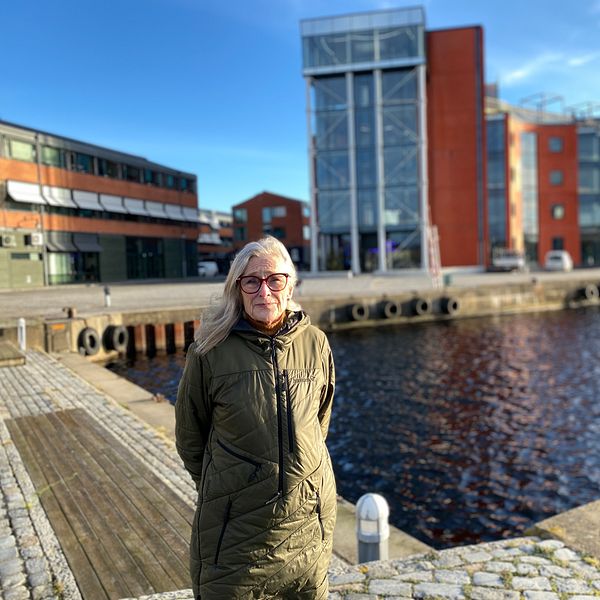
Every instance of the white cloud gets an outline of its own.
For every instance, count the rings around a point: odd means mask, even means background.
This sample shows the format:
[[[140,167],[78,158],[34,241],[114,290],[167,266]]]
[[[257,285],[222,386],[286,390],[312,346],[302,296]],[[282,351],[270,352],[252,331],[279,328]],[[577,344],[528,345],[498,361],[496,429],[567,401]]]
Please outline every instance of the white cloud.
[[[599,58],[600,56],[600,52],[593,52],[595,53],[584,54],[586,55],[577,56],[572,58],[567,61],[569,66],[576,67],[582,66]]]
[[[564,60],[563,54],[545,52],[524,63],[517,68],[500,75],[500,79],[503,84],[509,85],[517,83],[538,74],[559,63]]]

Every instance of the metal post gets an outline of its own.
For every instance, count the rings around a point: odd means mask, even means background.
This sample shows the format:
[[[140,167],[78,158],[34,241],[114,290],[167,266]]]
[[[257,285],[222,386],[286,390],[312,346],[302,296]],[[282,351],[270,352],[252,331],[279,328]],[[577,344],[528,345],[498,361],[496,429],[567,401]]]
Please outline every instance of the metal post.
[[[378,494],[368,493],[360,497],[356,506],[356,527],[358,546],[358,557],[359,563],[388,559],[388,542],[390,533],[388,521],[389,513],[389,507],[384,497]]]
[[[17,334],[19,349],[24,352],[26,349],[26,320],[23,318],[19,318],[17,322]]]
[[[111,307],[111,300],[110,289],[108,286],[104,286],[104,306],[107,307]]]

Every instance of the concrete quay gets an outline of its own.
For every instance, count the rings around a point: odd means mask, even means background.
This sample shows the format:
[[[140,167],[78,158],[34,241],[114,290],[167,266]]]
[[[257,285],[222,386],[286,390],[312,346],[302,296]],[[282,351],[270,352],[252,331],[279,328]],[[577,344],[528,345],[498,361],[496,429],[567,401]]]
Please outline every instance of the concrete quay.
[[[61,546],[61,536],[53,529],[41,502],[42,490],[36,488],[11,435],[11,421],[23,417],[82,410],[117,443],[123,444],[150,471],[192,508],[195,501],[195,491],[176,454],[168,432],[161,423],[173,413],[171,405],[156,402],[124,380],[102,380],[96,364],[87,370],[85,359],[67,354],[53,357],[43,352],[27,351],[25,364],[0,368],[0,596],[6,600],[82,599],[76,576]],[[600,596],[600,553],[592,541],[600,539],[597,516],[600,512],[600,501],[555,517],[558,524],[543,522],[535,535],[439,551],[414,548],[410,556],[353,566],[336,555],[330,569],[330,600],[376,600],[400,598],[499,600],[591,600]],[[193,600],[189,588],[129,597],[141,600]],[[138,415],[154,419],[153,426],[143,421]],[[562,539],[541,540],[540,534]]]

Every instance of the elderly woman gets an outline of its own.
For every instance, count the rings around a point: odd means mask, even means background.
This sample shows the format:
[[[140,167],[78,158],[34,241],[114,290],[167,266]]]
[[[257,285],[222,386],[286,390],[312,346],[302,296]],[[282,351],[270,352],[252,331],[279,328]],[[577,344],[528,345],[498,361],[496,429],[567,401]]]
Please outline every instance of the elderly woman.
[[[286,249],[276,238],[269,237],[247,244],[234,259],[219,304],[203,315],[196,342],[189,349],[176,403],[176,442],[178,451],[199,492],[190,548],[191,576],[195,596],[204,600],[265,599],[273,598],[326,599],[328,594],[327,570],[331,555],[336,509],[335,481],[325,441],[330,418],[334,388],[334,369],[330,347],[325,335],[313,325],[292,298],[297,273]]]

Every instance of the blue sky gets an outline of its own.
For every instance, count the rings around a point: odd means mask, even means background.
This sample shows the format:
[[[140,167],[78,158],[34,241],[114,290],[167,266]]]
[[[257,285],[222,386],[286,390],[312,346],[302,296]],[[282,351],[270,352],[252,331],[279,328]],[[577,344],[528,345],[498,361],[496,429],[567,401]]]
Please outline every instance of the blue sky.
[[[419,4],[378,0],[85,0],[24,0],[0,2],[2,41],[0,92],[0,119],[140,155],[157,162],[197,174],[200,207],[228,211],[231,206],[265,190],[304,200],[309,194],[304,80],[301,74],[300,19]],[[484,29],[486,81],[499,83],[501,98],[514,103],[540,92],[562,97],[565,107],[587,102],[600,102],[600,0],[502,0],[428,0],[424,2],[428,30],[481,24]],[[547,108],[557,110],[563,106],[557,100]]]

